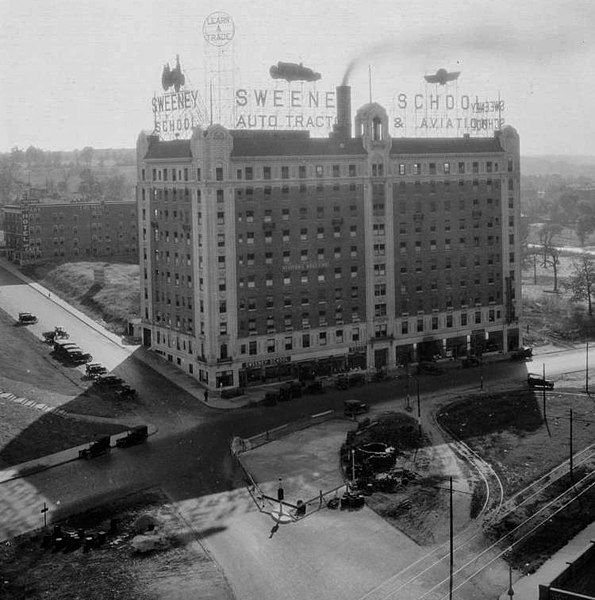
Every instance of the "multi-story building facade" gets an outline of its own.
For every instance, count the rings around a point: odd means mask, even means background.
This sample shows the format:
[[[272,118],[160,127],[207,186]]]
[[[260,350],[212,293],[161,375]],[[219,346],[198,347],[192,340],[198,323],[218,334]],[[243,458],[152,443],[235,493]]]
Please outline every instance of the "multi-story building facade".
[[[307,132],[231,131],[218,125],[196,130],[190,140],[161,141],[157,136],[140,134],[137,146],[142,315],[145,343],[210,387],[236,386],[272,378],[293,376],[315,364],[319,373],[347,366],[377,368],[435,357],[515,348],[519,345],[520,275],[518,228],[520,216],[519,135],[509,126],[489,138],[402,139],[389,137],[387,114],[380,105],[367,104],[356,113],[354,138],[350,134],[349,99],[339,92],[338,127],[329,139],[312,139]]]
[[[84,258],[115,257],[120,259],[136,261],[138,252],[137,207],[134,201],[103,202],[69,201],[50,199],[35,199],[25,198],[18,203],[2,207],[6,252],[8,258],[22,264],[26,264],[49,260],[80,260]]]

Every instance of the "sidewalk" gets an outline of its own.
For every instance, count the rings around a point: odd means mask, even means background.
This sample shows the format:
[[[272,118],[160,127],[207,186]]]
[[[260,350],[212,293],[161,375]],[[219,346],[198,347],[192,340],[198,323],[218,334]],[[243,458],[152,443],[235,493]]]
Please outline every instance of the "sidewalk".
[[[59,452],[19,464],[0,471],[0,484],[19,478],[24,477],[79,459],[79,451],[83,449],[88,448],[91,442],[89,442]],[[110,436],[110,445],[113,449],[117,440],[126,437],[127,431]],[[150,424],[148,427],[148,435],[152,436],[158,431],[156,427]]]
[[[208,402],[204,401],[204,387],[194,379],[143,346],[134,346],[123,344],[120,336],[113,333],[43,286],[22,273],[5,258],[0,258],[0,265],[46,298],[62,308],[126,352],[132,357],[139,360],[160,374],[209,407],[220,409],[233,409],[245,406],[251,402],[261,399],[265,393],[257,388],[250,389],[242,396],[230,399],[223,399],[210,394]]]

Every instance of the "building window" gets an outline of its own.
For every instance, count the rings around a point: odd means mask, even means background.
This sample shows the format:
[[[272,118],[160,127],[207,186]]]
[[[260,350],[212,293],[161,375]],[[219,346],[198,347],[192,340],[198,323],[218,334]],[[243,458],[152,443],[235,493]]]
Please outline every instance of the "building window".
[[[245,179],[248,180],[252,180],[253,178],[253,168],[251,167],[245,167]]]
[[[269,166],[264,166],[263,169],[263,179],[268,180],[266,179],[271,179],[271,167]]]
[[[216,167],[216,180],[218,181],[222,181],[223,179],[223,168],[221,167]]]
[[[287,166],[282,166],[281,169],[281,178],[284,179],[289,179],[289,167]]]
[[[300,165],[299,168],[298,172],[299,178],[306,178],[306,166],[304,165]]]

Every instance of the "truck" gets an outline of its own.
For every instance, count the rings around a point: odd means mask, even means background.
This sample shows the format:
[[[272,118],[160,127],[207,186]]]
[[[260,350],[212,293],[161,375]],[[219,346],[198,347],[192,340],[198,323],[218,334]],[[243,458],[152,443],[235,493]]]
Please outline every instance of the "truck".
[[[550,380],[544,379],[542,375],[534,373],[529,373],[527,376],[527,380],[529,387],[534,388],[543,388],[554,389],[554,382]]]
[[[368,404],[362,401],[351,399],[353,400],[346,400],[344,403],[344,415],[347,416],[354,417],[359,414],[367,413],[370,409]]]
[[[79,451],[79,458],[89,459],[98,456],[109,453],[111,449],[110,441],[111,439],[109,435],[98,438],[87,448],[83,449]]]

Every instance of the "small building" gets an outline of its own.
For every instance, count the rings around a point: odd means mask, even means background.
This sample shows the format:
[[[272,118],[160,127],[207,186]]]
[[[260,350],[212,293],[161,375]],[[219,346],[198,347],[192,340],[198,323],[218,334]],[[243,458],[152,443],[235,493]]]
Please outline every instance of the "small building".
[[[588,549],[574,561],[548,585],[539,585],[539,600],[595,600],[595,544],[592,544]]]

